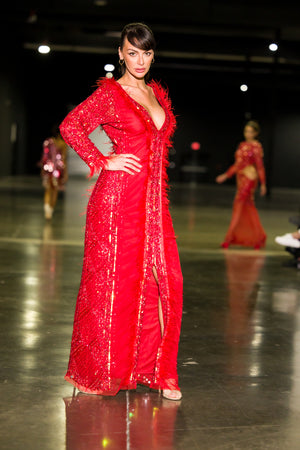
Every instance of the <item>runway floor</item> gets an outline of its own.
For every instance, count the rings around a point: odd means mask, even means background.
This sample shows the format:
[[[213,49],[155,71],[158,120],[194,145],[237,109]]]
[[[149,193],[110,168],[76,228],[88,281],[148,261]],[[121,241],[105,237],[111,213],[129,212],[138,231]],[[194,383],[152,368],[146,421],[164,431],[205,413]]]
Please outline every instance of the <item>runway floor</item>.
[[[267,247],[263,250],[239,249],[222,250],[219,246],[229,223],[235,186],[187,185],[174,185],[171,192],[171,207],[180,254],[184,278],[184,311],[178,363],[179,374],[183,397],[180,403],[168,401],[142,387],[133,392],[122,392],[112,398],[73,394],[73,387],[63,380],[68,360],[74,310],[81,272],[85,216],[81,215],[88,200],[84,193],[90,183],[85,178],[70,178],[65,194],[60,196],[52,222],[44,221],[42,206],[43,191],[38,177],[18,178],[0,178],[1,225],[0,232],[1,392],[1,421],[0,448],[12,450],[90,450],[107,449],[111,450],[192,449],[210,450],[249,449],[296,450],[300,447],[300,270],[292,266],[293,257],[274,242],[274,236],[295,230],[288,217],[299,214],[300,190],[273,189],[271,197],[257,200],[260,217],[268,235]]]

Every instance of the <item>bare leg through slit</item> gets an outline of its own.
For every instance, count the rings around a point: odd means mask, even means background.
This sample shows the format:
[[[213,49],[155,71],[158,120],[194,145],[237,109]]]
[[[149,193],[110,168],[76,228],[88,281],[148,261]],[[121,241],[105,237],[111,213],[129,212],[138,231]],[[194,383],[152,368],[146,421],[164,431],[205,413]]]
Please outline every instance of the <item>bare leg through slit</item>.
[[[161,329],[161,336],[163,336],[164,330],[164,325],[162,308],[160,296],[158,298],[158,307],[159,321]],[[157,271],[155,266],[153,266],[152,270],[154,278],[159,288],[158,276]]]
[[[163,389],[163,397],[164,397],[170,400],[174,400],[176,401],[181,400],[182,396],[181,392],[177,390]],[[160,296],[158,298],[158,309],[159,321],[161,332],[161,336],[163,336],[164,332],[164,323],[162,307]],[[153,271],[153,275],[159,290],[159,284],[157,271],[155,266],[153,266],[152,271]]]

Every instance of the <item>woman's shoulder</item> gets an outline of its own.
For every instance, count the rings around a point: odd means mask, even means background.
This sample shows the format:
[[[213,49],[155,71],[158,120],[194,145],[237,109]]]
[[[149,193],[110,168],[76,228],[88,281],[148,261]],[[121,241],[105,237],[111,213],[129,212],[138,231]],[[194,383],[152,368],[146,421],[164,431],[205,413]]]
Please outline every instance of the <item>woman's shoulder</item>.
[[[160,81],[152,79],[148,84],[154,91],[157,97],[158,95],[160,100],[160,101],[164,102],[167,107],[172,108],[171,101],[169,93],[169,89],[167,85],[164,82],[164,84]]]
[[[96,82],[96,88],[94,92],[94,95],[96,99],[97,97],[97,101],[103,104],[107,104],[107,107],[112,105],[116,102],[118,102],[119,87],[117,82],[114,78],[100,77]]]
[[[101,77],[97,80],[96,84],[96,88],[97,86],[98,90],[109,92],[110,92],[116,88],[116,80],[112,77],[113,78]]]
[[[248,143],[244,140],[245,141],[240,141],[237,146],[237,149],[240,149],[244,148],[247,144]]]
[[[254,140],[252,144],[254,145],[252,146],[258,147],[262,147],[262,145],[260,141],[258,140]]]
[[[259,140],[255,140],[251,142],[249,142],[245,140],[244,140],[240,142],[239,147],[247,147],[249,150],[249,146],[250,146],[255,149],[262,149],[262,145]]]
[[[161,81],[160,81],[153,79],[147,84],[147,85],[151,87],[151,88],[156,90],[160,92],[160,93],[164,95],[168,95],[169,94],[169,90],[166,84],[165,84]]]
[[[263,149],[261,142],[257,140],[256,140],[252,142],[252,147],[254,152],[260,153],[264,150]]]
[[[96,92],[101,97],[107,97],[107,100],[112,99],[118,100],[118,96],[122,95],[121,94],[123,89],[116,79],[112,77],[113,78],[110,78],[102,77],[97,80],[96,87],[97,87]]]

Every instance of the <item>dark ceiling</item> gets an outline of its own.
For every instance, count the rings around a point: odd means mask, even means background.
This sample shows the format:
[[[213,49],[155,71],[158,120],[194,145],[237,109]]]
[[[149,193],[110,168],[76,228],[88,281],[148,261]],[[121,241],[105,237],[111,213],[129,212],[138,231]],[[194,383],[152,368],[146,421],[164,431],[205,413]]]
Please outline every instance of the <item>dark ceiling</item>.
[[[127,22],[142,21],[150,25],[154,32],[158,42],[157,56],[162,64],[206,68],[212,67],[216,70],[233,70],[246,65],[250,66],[253,70],[266,70],[276,61],[278,69],[299,75],[300,61],[300,2],[256,0],[249,1],[227,0],[190,0],[174,1],[154,0],[146,2],[140,1],[109,0],[102,2],[91,0],[26,0],[20,1],[12,0],[1,6],[0,24],[2,39],[2,46],[12,41],[26,49],[34,49],[42,42],[47,42],[57,51],[89,53],[115,54],[121,29]],[[276,41],[279,45],[279,51],[275,54],[268,49],[270,41]]]

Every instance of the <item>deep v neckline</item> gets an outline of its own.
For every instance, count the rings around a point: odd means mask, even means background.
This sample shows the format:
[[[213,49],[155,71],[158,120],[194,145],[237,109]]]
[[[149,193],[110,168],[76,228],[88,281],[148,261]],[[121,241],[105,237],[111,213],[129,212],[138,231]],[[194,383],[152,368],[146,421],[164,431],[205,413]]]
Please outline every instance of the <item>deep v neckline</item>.
[[[116,79],[115,81],[116,83],[128,98],[130,99],[137,109],[142,108],[143,110],[147,115],[150,119],[153,125],[157,132],[160,132],[164,127],[166,123],[167,119],[167,114],[165,109],[157,97],[155,90],[152,86],[150,86],[157,101],[160,107],[163,109],[165,117],[161,127],[159,128],[158,128],[153,119],[150,113],[146,107],[137,101],[131,96],[128,93]]]

